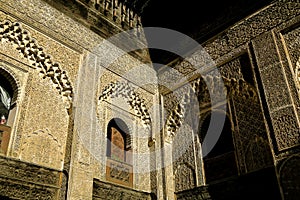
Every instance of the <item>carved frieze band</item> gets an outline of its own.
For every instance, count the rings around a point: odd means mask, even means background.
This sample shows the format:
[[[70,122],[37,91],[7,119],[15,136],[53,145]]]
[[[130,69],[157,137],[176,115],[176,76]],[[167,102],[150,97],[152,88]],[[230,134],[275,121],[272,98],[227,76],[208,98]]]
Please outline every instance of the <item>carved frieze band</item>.
[[[132,166],[125,163],[120,162],[112,160],[113,159],[107,159],[106,172],[106,179],[111,182],[119,184],[126,186],[132,187],[133,183],[133,174],[132,172],[133,168]]]
[[[213,59],[217,63],[219,59],[222,60],[222,57],[227,57],[226,54],[227,54],[231,57],[231,53],[240,46],[243,45],[264,32],[273,28],[277,26],[283,22],[296,17],[299,16],[300,9],[300,3],[296,1],[292,0],[281,0],[277,1],[274,1],[271,5],[266,8],[261,10],[250,16],[245,20],[241,21],[238,25],[231,26],[221,34],[215,37],[216,38],[203,44],[203,50],[208,53],[203,53],[200,51],[186,58],[187,62],[182,62],[179,60],[170,65],[181,73],[185,75],[191,74],[202,65],[205,61]],[[162,77],[160,75],[162,82],[167,81],[168,76]],[[209,55],[211,57],[208,59],[205,55]]]
[[[59,181],[59,171],[54,170],[41,167],[38,166],[33,164],[29,164],[7,158],[4,158],[0,157],[0,177],[7,179],[21,180],[24,182],[33,182],[40,185],[50,185],[54,187],[58,185]]]
[[[200,186],[202,187],[193,188],[195,189],[182,191],[176,193],[176,199],[181,200],[190,200],[194,199],[201,200],[210,200],[212,199],[208,190],[207,186]]]
[[[5,179],[0,178],[0,195],[4,195],[10,199],[35,199],[52,200],[56,198],[58,192],[58,188],[51,188],[43,186],[39,186],[31,183],[26,184],[19,182],[12,182],[8,181]]]
[[[119,186],[109,183],[105,183],[98,180],[94,179],[93,184],[93,199],[97,200],[114,199],[124,199],[139,200],[141,199],[146,200],[150,200],[151,198],[150,194],[148,193],[136,191],[135,190]]]
[[[43,78],[48,78],[52,81],[53,85],[58,91],[62,97],[66,105],[66,109],[70,108],[71,102],[72,100],[73,90],[66,71],[62,70],[61,66],[57,63],[53,62],[51,56],[45,53],[42,47],[39,46],[35,40],[35,39],[31,38],[30,33],[22,28],[21,24],[17,22],[14,23],[10,21],[6,20],[0,23],[0,42],[10,42],[14,44],[19,52],[26,58],[27,58],[31,65],[35,68],[39,70],[40,74]]]

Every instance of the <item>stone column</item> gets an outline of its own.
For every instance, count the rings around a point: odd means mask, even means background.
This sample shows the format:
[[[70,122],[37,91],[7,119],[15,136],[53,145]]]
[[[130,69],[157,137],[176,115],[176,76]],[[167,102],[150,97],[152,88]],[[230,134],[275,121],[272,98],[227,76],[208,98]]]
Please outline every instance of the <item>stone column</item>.
[[[95,96],[97,89],[97,84],[99,73],[99,68],[96,64],[96,56],[88,53],[85,54],[89,56],[83,56],[80,70],[77,81],[77,87],[75,93],[74,108],[74,133],[71,160],[71,165],[68,192],[68,199],[72,200],[79,199],[92,199],[93,181],[93,170],[91,160],[93,154],[92,141],[95,140],[94,135],[97,126],[96,113],[96,107]]]

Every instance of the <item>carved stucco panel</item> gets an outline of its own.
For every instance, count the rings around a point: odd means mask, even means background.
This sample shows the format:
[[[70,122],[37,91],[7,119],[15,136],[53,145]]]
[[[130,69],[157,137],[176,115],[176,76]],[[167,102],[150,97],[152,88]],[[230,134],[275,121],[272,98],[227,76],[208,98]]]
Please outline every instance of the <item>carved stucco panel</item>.
[[[195,173],[196,165],[195,155],[194,140],[194,136],[192,131],[187,126],[183,125],[179,130],[177,134],[174,137],[172,144],[172,160],[174,177],[175,191],[179,191],[183,190],[190,189],[196,186],[196,171]]]
[[[195,172],[193,168],[186,164],[182,164],[178,165],[176,170],[175,171],[175,190],[176,192],[185,190],[190,189],[196,186],[196,182],[195,181],[196,177],[195,176]]]
[[[84,48],[93,49],[93,47],[101,42],[102,38],[89,30],[89,29],[84,27],[79,23],[68,17],[64,14],[54,8],[49,6],[46,2],[39,0],[31,0],[15,1],[5,0],[2,1],[4,10],[8,11],[17,17],[29,22],[36,27],[38,27],[45,32],[49,32],[63,42],[67,43],[70,46],[74,46],[80,49]]]
[[[122,100],[126,102],[134,112],[135,115],[139,117],[142,121],[142,122],[146,127],[150,128],[151,118],[150,113],[149,115],[149,110],[146,106],[144,98],[134,91],[133,87],[127,82],[112,82],[106,86],[104,90],[100,93],[98,104],[99,105],[100,105],[102,101],[107,101],[114,104],[113,99],[116,97],[121,97],[119,104],[120,103],[122,103]],[[116,101],[114,105],[118,105],[118,101],[117,102]],[[127,110],[128,112],[128,109],[124,109]]]
[[[274,133],[276,138],[277,146],[279,150],[283,150],[292,147],[299,145],[300,132],[299,127],[299,123],[295,117],[294,112],[294,108],[291,106],[289,106],[285,108],[277,111],[271,114],[274,126]]]
[[[60,158],[63,159],[65,146],[68,130],[68,126],[69,116],[65,108],[64,103],[60,97],[52,86],[51,81],[44,79],[41,80],[36,71],[33,71],[27,84],[27,88],[24,100],[27,102],[24,109],[23,117],[22,124],[18,132],[18,136],[20,137],[21,146],[28,142],[26,137],[36,132],[34,131],[47,129],[50,131],[50,135],[57,140],[61,149],[62,154]],[[15,153],[20,153],[24,159],[30,161],[30,155],[36,150],[33,148],[26,148],[24,149],[14,149]],[[51,167],[61,169],[63,164],[57,164],[58,160],[53,163],[37,161],[41,164]],[[46,156],[57,158],[58,149],[54,149]],[[42,138],[47,136],[41,136]]]
[[[26,25],[27,24],[22,24],[23,29],[28,31],[30,34],[30,36],[36,40],[39,46],[41,46],[46,53],[50,55],[51,55],[52,59],[60,65],[62,71],[66,71],[69,79],[69,80],[73,86],[76,81],[80,63],[80,53],[73,49],[67,46],[52,38],[45,35],[41,32]]]
[[[236,47],[241,45],[249,41],[253,38],[259,35],[268,30],[269,30],[285,21],[299,15],[300,10],[300,6],[299,2],[297,2],[286,0],[278,1],[271,4],[268,8],[256,13],[245,20],[242,21],[234,26],[230,27],[224,34],[220,35],[214,40],[204,45],[204,47],[209,54],[215,59],[231,51]]]
[[[44,52],[44,50],[30,34],[27,30],[23,29],[22,25],[18,22],[12,22],[8,20],[4,21],[0,22],[0,38],[1,42],[9,42],[13,44],[13,47],[17,49],[21,55],[29,61],[30,65],[38,70],[43,78],[48,78],[52,81],[53,85],[61,96],[65,103],[66,108],[70,108],[73,92],[72,86],[66,71],[62,70],[61,65],[53,61],[50,55]]]
[[[24,142],[21,149],[21,156],[20,154],[21,159],[34,163],[54,168],[61,169],[63,165],[64,154],[64,150],[63,147],[58,139],[52,135],[49,129],[45,128],[44,130],[39,130],[32,132],[34,133],[29,134],[24,138]]]

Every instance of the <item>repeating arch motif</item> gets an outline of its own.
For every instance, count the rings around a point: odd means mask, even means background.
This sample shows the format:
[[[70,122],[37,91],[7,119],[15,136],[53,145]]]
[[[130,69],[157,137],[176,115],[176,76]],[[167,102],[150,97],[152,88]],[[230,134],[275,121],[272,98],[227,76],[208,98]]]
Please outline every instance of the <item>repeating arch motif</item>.
[[[190,104],[199,104],[199,106],[206,104],[210,104],[210,95],[209,90],[205,83],[207,82],[205,81],[211,81],[211,82],[215,81],[215,83],[212,88],[210,88],[212,93],[213,93],[215,98],[219,98],[214,101],[219,101],[223,100],[222,96],[222,92],[219,91],[224,89],[220,87],[222,81],[223,81],[222,77],[218,77],[206,76],[205,78],[201,77],[196,79],[189,84],[191,84],[191,88],[184,90],[184,95],[182,94],[183,97],[179,103],[171,110],[166,122],[166,126],[167,134],[166,140],[171,141],[170,139],[174,138],[175,134],[182,124],[184,120],[184,118],[187,108]],[[191,97],[197,96],[198,100],[198,102],[195,102],[194,98]]]
[[[21,55],[22,54],[25,58],[27,58],[31,65],[37,69],[38,69],[43,78],[50,78],[55,88],[56,88],[66,104],[66,109],[70,108],[73,94],[73,90],[66,71],[62,70],[61,66],[57,63],[53,62],[51,56],[45,53],[42,47],[39,46],[34,38],[31,38],[30,33],[22,28],[21,24],[17,22],[13,22],[6,20],[0,23],[0,42],[10,42],[14,44]]]
[[[102,101],[106,100],[110,97],[116,97],[120,96],[126,98],[127,102],[135,112],[136,115],[143,121],[144,125],[149,126],[150,126],[151,120],[150,115],[147,108],[146,107],[144,99],[141,98],[133,89],[128,83],[129,82],[121,82],[115,81],[117,82],[112,82],[104,88],[99,97],[99,101],[98,104]]]

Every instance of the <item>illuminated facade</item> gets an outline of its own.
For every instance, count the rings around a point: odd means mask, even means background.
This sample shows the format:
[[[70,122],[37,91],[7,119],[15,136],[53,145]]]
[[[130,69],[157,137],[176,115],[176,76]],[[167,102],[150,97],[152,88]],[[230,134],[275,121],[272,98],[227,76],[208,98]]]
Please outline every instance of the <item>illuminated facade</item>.
[[[277,199],[294,200],[300,195],[300,163],[299,80],[300,44],[299,39],[300,3],[292,0],[279,0],[272,3],[224,30],[202,44],[204,50],[217,67],[218,74],[211,73],[206,57],[199,53],[188,55],[186,60],[176,59],[156,72],[153,68],[148,49],[124,51],[129,46],[140,46],[125,39],[107,40],[112,36],[133,29],[133,33],[124,33],[125,38],[137,38],[142,45],[147,45],[139,12],[140,7],[127,1],[95,0],[58,1],[44,0],[24,0],[20,1],[2,0],[0,4],[0,118],[1,149],[0,164],[0,199],[68,199],[72,200],[109,199],[208,199],[216,200],[227,199],[264,199],[264,195],[273,200]],[[213,148],[203,157],[203,143],[209,132],[212,116],[223,119],[223,127]],[[222,91],[226,97],[219,99],[219,84],[223,85]],[[178,76],[184,77],[189,83],[178,83]],[[169,88],[157,83],[168,83]],[[196,101],[190,101],[195,94]],[[201,69],[201,75],[196,69]]]

